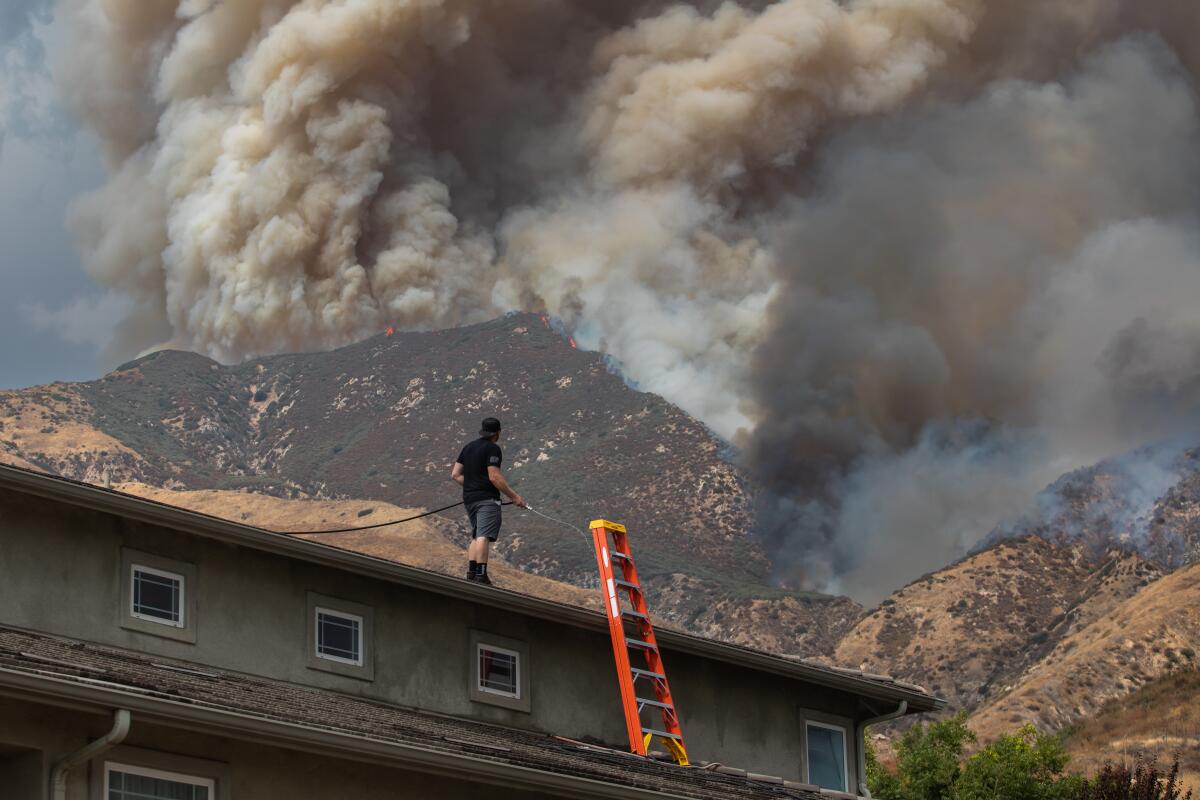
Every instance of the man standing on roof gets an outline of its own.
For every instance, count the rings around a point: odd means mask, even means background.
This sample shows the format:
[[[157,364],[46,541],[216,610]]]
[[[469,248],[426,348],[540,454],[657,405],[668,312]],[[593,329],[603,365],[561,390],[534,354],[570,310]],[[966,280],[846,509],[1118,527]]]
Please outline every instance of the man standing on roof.
[[[463,486],[463,502],[472,525],[472,540],[468,550],[469,563],[467,579],[491,585],[487,572],[489,544],[497,540],[501,526],[501,492],[520,508],[526,507],[526,501],[510,487],[501,472],[502,452],[497,443],[500,437],[501,425],[498,419],[490,417],[482,421],[480,435],[463,448],[452,470],[452,479]]]

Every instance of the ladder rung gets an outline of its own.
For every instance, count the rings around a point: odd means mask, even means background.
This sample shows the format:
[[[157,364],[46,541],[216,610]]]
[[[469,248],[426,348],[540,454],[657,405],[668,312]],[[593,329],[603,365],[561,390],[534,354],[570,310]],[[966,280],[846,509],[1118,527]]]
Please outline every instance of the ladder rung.
[[[642,698],[635,698],[638,703],[641,704],[652,706],[664,709],[669,709],[673,710],[673,705],[666,703],[660,701]]]
[[[629,561],[633,561],[630,557],[624,554],[617,551],[610,552],[611,558],[620,560]]]
[[[647,733],[665,738],[674,739],[682,742],[682,737],[679,735],[650,728],[642,728],[642,733],[645,734]]]
[[[633,675],[635,680],[641,677],[648,677],[654,679],[665,679],[665,675],[654,671],[637,668],[631,668],[631,672]]]
[[[641,588],[639,585],[625,581],[620,579],[615,580],[616,585],[626,588],[634,589],[640,592]]]
[[[650,650],[657,650],[656,645],[650,643],[642,640],[626,638],[626,644],[629,646],[641,649]]]
[[[621,616],[639,620],[649,621],[648,615],[632,610],[623,610]]]

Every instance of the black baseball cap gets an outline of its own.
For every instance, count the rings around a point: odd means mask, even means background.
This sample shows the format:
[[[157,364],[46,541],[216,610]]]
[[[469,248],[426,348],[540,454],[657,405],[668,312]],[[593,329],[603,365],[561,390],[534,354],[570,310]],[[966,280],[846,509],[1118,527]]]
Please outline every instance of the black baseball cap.
[[[501,433],[501,424],[499,420],[493,417],[488,417],[482,421],[481,425],[480,436],[487,437]]]

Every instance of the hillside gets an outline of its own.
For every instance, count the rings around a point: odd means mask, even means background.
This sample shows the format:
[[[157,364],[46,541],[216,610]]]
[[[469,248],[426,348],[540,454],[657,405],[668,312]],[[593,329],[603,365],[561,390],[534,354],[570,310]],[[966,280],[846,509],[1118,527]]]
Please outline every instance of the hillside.
[[[1125,697],[1108,703],[1094,716],[1080,723],[1072,730],[1067,742],[1073,766],[1089,774],[1099,769],[1106,760],[1131,762],[1139,752],[1156,757],[1160,766],[1168,766],[1176,755],[1180,756],[1182,778],[1195,794],[1200,794],[1200,672],[1187,670],[1174,673],[1154,681]]]
[[[486,414],[504,420],[505,468],[510,480],[539,510],[581,526],[597,516],[620,519],[633,532],[640,571],[664,617],[708,635],[808,655],[826,653],[863,610],[850,599],[779,591],[771,586],[769,560],[751,537],[752,494],[743,476],[724,456],[724,444],[699,423],[660,397],[632,390],[594,353],[579,352],[537,315],[522,314],[443,332],[384,334],[332,352],[278,356],[227,367],[195,354],[163,350],[123,366],[98,381],[0,393],[0,458],[99,484],[136,483],[168,489],[250,491],[280,498],[357,501],[429,508],[455,501],[460,490],[447,478],[454,458]],[[588,588],[595,582],[593,553],[575,532],[535,516],[509,512],[498,554],[521,571]]]
[[[1081,548],[1093,559],[1116,546],[1136,552],[1165,570],[1172,570],[1200,560],[1200,448],[1184,446],[1195,439],[1182,438],[1154,444],[1066,474],[1040,493],[1029,513],[992,533],[987,543],[1014,536],[1037,535],[1049,541]]]
[[[1055,545],[1033,535],[1021,539],[1003,542],[907,585],[861,619],[836,647],[834,657],[840,664],[872,670],[890,669],[908,680],[921,682],[959,708],[972,709],[1010,688],[1024,671],[1064,639],[1083,629],[1161,575],[1157,569],[1133,554],[1114,552],[1097,564],[1084,557],[1080,549]]]
[[[985,739],[1030,720],[1049,731],[1078,723],[1172,671],[1196,665],[1194,563],[1200,550],[1200,451],[1173,444],[1146,448],[1066,475],[1043,491],[1028,514],[993,532],[975,552],[904,587],[868,613],[852,600],[773,588],[768,558],[752,537],[753,488],[727,458],[725,445],[699,423],[659,397],[630,389],[596,354],[579,352],[537,315],[514,315],[481,325],[438,332],[385,334],[333,352],[272,357],[226,367],[195,354],[163,351],[126,364],[98,381],[0,392],[0,459],[275,529],[290,530],[370,522],[455,501],[459,489],[447,479],[451,462],[482,416],[494,413],[505,421],[506,472],[537,509],[582,527],[593,517],[617,518],[631,527],[641,571],[662,622],[713,638],[888,674],[931,688],[956,708],[977,712],[972,724]],[[519,591],[580,605],[595,604],[592,549],[569,529],[510,508],[493,569],[497,582]],[[450,574],[461,572],[467,538],[462,511],[454,510],[411,526],[326,537],[328,543]]]
[[[1021,677],[1019,685],[983,706],[972,719],[972,725],[984,738],[1024,722],[1033,722],[1043,729],[1058,730],[1098,713],[1106,704],[1119,699],[1172,672],[1200,668],[1200,563],[1162,578],[1116,606],[1087,627],[1063,639]]]

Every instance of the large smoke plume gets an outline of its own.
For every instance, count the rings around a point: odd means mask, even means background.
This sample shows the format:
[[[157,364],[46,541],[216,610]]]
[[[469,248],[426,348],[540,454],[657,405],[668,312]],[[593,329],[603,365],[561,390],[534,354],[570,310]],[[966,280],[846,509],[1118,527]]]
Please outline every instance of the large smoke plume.
[[[65,0],[75,42],[61,79],[77,111],[101,138],[113,172],[108,186],[79,202],[72,220],[89,273],[137,302],[113,346],[121,354],[168,342],[232,361],[254,354],[335,346],[391,325],[430,328],[480,320],[510,309],[544,310],[565,320],[582,344],[609,352],[631,380],[680,404],[740,447],[746,465],[765,488],[761,529],[786,582],[849,591],[867,600],[954,556],[1064,469],[1187,426],[1198,395],[1200,264],[1200,121],[1194,83],[1200,59],[1200,10],[1179,0],[798,0],[689,3],[551,0]]]

